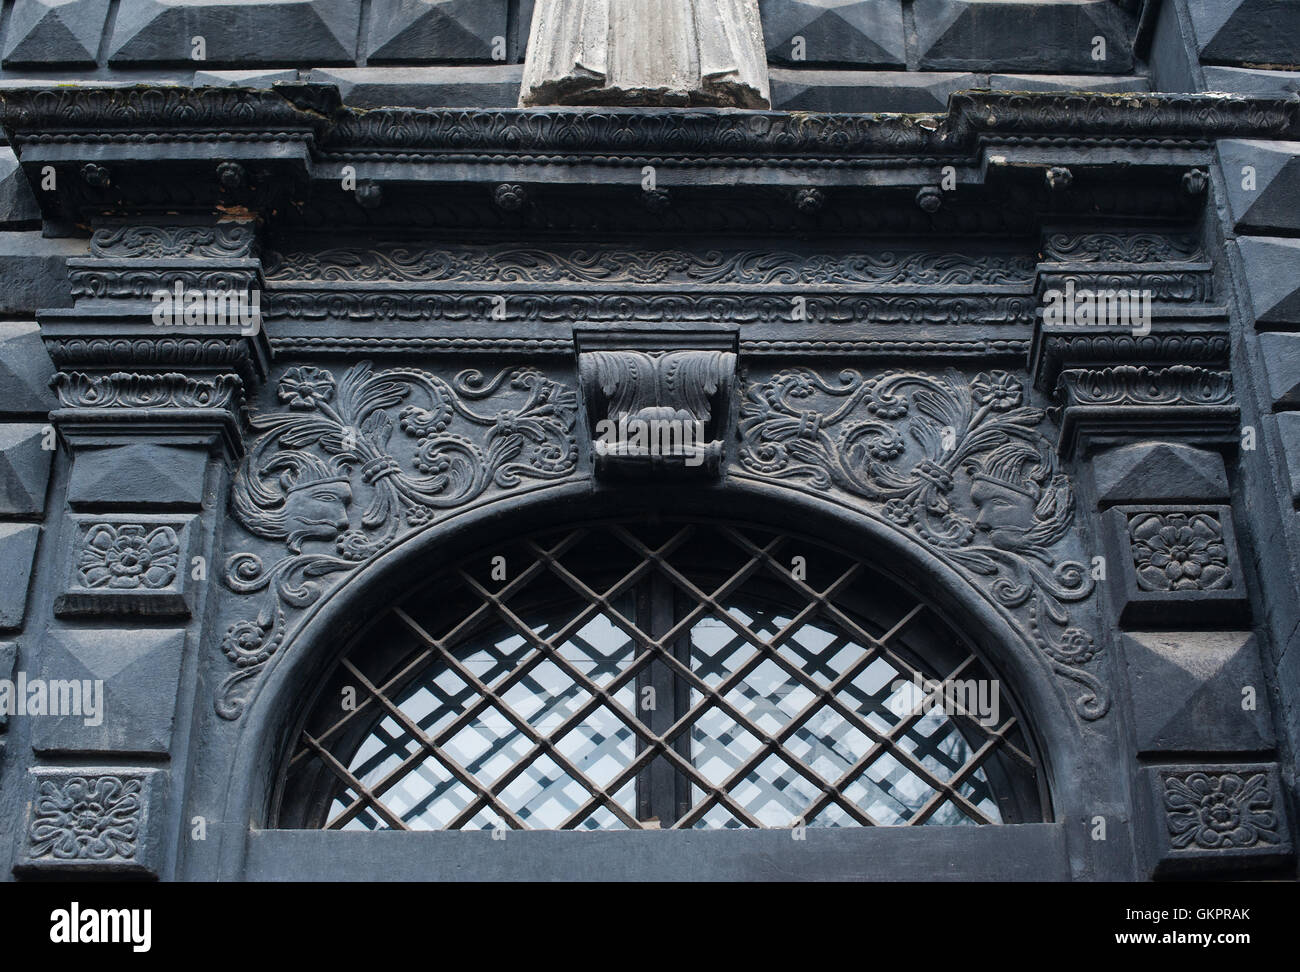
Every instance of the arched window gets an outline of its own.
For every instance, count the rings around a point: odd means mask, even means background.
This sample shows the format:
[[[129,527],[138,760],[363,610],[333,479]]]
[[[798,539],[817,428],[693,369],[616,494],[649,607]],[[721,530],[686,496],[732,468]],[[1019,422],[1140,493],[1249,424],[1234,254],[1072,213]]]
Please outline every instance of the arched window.
[[[438,568],[418,590],[375,619],[347,649],[309,708],[281,776],[278,817],[280,828],[377,829],[486,829],[761,828],[1020,823],[1048,820],[1049,809],[1035,751],[1010,691],[952,624],[890,577],[890,567],[787,533],[720,521],[600,522],[539,533]]]

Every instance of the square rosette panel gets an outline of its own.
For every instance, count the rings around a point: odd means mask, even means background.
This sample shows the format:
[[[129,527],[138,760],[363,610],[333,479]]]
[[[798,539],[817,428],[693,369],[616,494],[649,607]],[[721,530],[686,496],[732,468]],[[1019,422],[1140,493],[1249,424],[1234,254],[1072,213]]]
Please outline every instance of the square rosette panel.
[[[67,548],[62,589],[54,605],[58,616],[121,616],[188,617],[191,613],[193,579],[206,573],[206,566],[194,558],[196,518],[188,515],[99,515],[70,517],[71,540]]]
[[[1106,514],[1108,552],[1122,626],[1178,627],[1190,623],[1237,623],[1247,618],[1249,601],[1229,506],[1209,504],[1205,505],[1152,505],[1115,507]]]

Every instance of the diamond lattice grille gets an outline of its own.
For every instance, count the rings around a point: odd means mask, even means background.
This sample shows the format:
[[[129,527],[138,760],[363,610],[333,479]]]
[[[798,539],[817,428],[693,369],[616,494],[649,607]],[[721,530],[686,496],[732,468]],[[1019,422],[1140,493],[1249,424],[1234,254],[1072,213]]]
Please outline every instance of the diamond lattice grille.
[[[1044,819],[1036,765],[1009,697],[966,644],[930,609],[860,560],[804,539],[732,525],[682,523],[590,525],[508,543],[464,561],[385,614],[343,658],[306,721],[285,776],[281,825],[352,829],[602,829],[981,824]],[[934,705],[933,682],[991,686],[997,705],[974,708],[976,694]]]

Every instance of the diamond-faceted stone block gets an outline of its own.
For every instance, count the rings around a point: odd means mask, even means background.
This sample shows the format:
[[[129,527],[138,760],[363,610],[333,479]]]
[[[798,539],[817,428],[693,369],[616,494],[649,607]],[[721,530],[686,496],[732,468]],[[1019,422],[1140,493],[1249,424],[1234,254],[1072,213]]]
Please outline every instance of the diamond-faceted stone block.
[[[109,7],[109,0],[17,0],[10,18],[3,56],[3,66],[41,65],[94,66]]]
[[[0,575],[0,630],[15,630],[23,625],[36,547],[42,527],[36,524],[0,524],[0,562],[5,566]]]
[[[1202,61],[1288,66],[1300,64],[1300,5],[1292,0],[1188,0],[1188,8]]]
[[[355,48],[361,8],[354,0],[237,0],[221,4],[212,0],[121,0],[109,48],[109,61],[112,65],[156,62],[239,66],[274,63],[338,64],[355,62]],[[200,47],[195,38],[201,38],[202,58],[195,57]]]
[[[1242,258],[1250,292],[1250,298],[1257,325],[1264,327],[1300,324],[1300,240],[1279,238],[1243,237],[1238,240],[1238,248]]]
[[[40,337],[39,325],[28,322],[0,322],[0,413],[15,414],[44,413],[54,406],[54,397],[49,386],[54,369]]]
[[[774,63],[820,65],[835,64],[903,67],[906,60],[901,0],[760,0],[760,17],[769,60]]]
[[[1229,205],[1236,228],[1240,231],[1254,233],[1287,233],[1300,231],[1300,142],[1290,141],[1234,140],[1220,141],[1219,152],[1225,178]]]
[[[121,753],[166,755],[170,747],[175,718],[180,671],[185,641],[184,629],[143,629],[119,630],[69,629],[53,632],[40,647],[40,677],[47,686],[56,681],[68,687],[76,683],[81,702],[81,713],[63,711],[33,716],[32,746],[37,752],[68,754]]]
[[[1128,73],[1133,67],[1129,20],[1111,0],[1047,0],[1030,4],[1020,0],[915,0],[913,7],[920,68],[943,70],[1014,70],[1053,73]]]
[[[366,45],[368,62],[377,64],[388,62],[481,61],[506,60],[507,4],[502,0],[374,0]]]
[[[1200,631],[1196,632],[1130,633],[1123,640],[1129,676],[1127,683],[1132,702],[1136,743],[1139,753],[1200,752],[1244,752],[1268,750],[1274,743],[1267,687],[1261,672],[1257,644],[1251,632]]]
[[[30,424],[2,424],[0,428],[0,514],[21,516],[39,514],[44,511],[53,453],[53,439],[46,426]]]

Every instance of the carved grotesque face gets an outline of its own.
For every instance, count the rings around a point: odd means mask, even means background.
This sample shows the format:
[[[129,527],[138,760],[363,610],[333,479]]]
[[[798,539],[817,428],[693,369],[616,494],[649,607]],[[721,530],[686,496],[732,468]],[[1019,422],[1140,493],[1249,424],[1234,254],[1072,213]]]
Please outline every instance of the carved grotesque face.
[[[979,510],[974,522],[977,530],[987,533],[989,540],[994,546],[1005,549],[1013,549],[1023,544],[1023,535],[1035,525],[1035,501],[1031,496],[1005,485],[985,479],[976,479],[972,485],[971,499]]]
[[[332,540],[348,529],[350,525],[347,508],[352,498],[351,487],[346,481],[329,480],[303,485],[291,491],[284,501],[289,550],[299,553],[302,541],[309,538]]]

